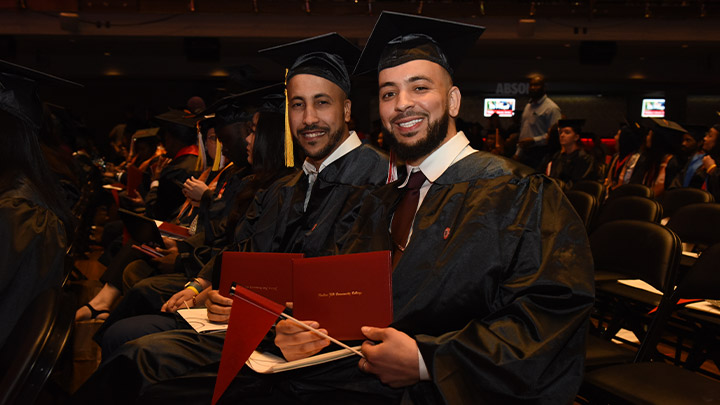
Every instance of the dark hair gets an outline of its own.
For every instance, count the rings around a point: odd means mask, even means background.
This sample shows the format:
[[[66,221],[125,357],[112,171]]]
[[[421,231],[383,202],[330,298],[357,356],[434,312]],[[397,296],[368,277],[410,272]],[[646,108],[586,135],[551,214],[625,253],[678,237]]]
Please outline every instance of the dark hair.
[[[235,227],[245,213],[256,193],[261,189],[267,188],[270,184],[282,176],[289,173],[292,169],[286,169],[284,161],[284,115],[276,112],[259,112],[255,133],[255,138],[252,153],[253,161],[252,168],[253,172],[251,181],[235,198],[235,207],[229,217],[226,228],[228,241],[233,239]]]
[[[712,150],[707,152],[714,160],[719,161],[720,159],[720,124],[716,124],[711,127],[711,128],[715,130],[718,134],[718,135],[715,141],[715,144]]]
[[[42,204],[55,213],[65,225],[66,232],[70,235],[72,228],[72,222],[68,207],[63,205],[63,199],[60,192],[56,187],[57,181],[51,178],[53,174],[48,166],[41,150],[36,129],[28,123],[19,119],[5,111],[0,110],[0,178],[0,195],[19,186],[18,178],[23,176],[28,179],[30,185],[40,198]]]
[[[254,147],[252,152],[253,158],[252,168],[257,177],[267,172],[272,173],[284,167],[284,117],[281,113],[267,112],[259,112],[255,133]]]
[[[628,126],[622,126],[620,129],[619,139],[618,152],[620,159],[639,150],[643,143],[643,136],[639,132]]]

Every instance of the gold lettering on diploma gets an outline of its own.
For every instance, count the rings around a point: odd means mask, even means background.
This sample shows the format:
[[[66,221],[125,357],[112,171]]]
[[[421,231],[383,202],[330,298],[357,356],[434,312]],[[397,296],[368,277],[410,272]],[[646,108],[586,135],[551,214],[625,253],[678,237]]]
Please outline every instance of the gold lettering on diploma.
[[[265,291],[277,291],[279,287],[275,286],[246,286],[245,288],[250,289],[248,290]]]
[[[363,292],[362,291],[358,291],[352,290],[354,291],[344,292],[324,292],[318,293],[318,297],[321,298],[344,297],[349,296],[359,296],[363,294]]]

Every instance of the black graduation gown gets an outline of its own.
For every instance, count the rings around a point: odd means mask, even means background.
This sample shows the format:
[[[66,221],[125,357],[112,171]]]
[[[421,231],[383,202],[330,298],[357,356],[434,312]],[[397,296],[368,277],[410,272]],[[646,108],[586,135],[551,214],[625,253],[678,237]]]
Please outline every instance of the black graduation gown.
[[[592,259],[584,226],[557,185],[544,176],[530,173],[528,167],[479,151],[452,165],[431,187],[416,216],[411,239],[393,274],[394,327],[416,338],[432,379],[403,389],[392,389],[359,370],[357,357],[263,377],[243,369],[222,398],[221,403],[236,403],[253,397],[259,404],[280,400],[308,403],[326,403],[330,397],[337,403],[377,403],[380,397],[392,402],[427,404],[488,404],[513,403],[554,404],[571,403],[582,380],[586,327],[594,298]],[[396,183],[378,189],[366,198],[353,228],[344,238],[344,253],[391,249],[389,229],[393,212],[402,195]],[[182,390],[185,403],[203,403],[212,394],[213,371],[195,373],[150,387],[143,395],[144,403],[153,403]]]
[[[559,151],[554,154],[551,161],[550,177],[559,180],[563,189],[568,189],[576,182],[580,180],[587,179],[595,180],[593,174],[594,168],[594,158],[582,149],[578,149],[573,152],[568,154]]]
[[[544,176],[535,174],[511,161],[479,151],[465,158],[450,167],[432,186],[417,213],[410,242],[393,272],[394,320],[392,326],[416,338],[433,381],[409,387],[408,392],[415,403],[540,403],[555,404],[571,402],[582,380],[586,326],[594,298],[593,263],[584,226],[559,188]],[[364,203],[355,227],[348,235],[347,253],[391,249],[389,227],[393,210],[402,195],[394,184],[374,191]]]
[[[197,159],[197,155],[187,154],[173,159],[168,166],[163,169],[160,175],[158,187],[149,189],[145,199],[146,208],[145,215],[158,220],[166,221],[170,221],[178,215],[181,207],[185,200],[185,197],[182,192],[182,184],[191,176],[196,174],[195,170]]]
[[[0,283],[3,287],[3,293],[0,297],[0,316],[2,320],[0,331],[0,347],[2,347],[7,337],[13,329],[25,309],[38,294],[50,288],[60,288],[63,278],[63,268],[66,249],[66,234],[63,224],[54,213],[41,203],[38,194],[32,190],[25,178],[19,178],[16,182],[16,187],[0,194]]]
[[[336,253],[340,248],[338,242],[353,224],[365,196],[387,181],[388,159],[384,153],[369,145],[362,145],[327,166],[318,176],[307,211],[302,211],[307,188],[307,178],[302,171],[282,178],[265,190],[258,193],[245,218],[236,229],[236,240],[241,250],[262,252],[304,252],[308,257]],[[145,336],[127,343],[118,349],[101,367],[85,385],[77,401],[84,402],[91,397],[122,403],[132,399],[151,384],[185,374],[201,367],[217,367],[224,340],[224,334],[199,335],[192,330],[174,330]],[[181,397],[192,404],[192,383],[183,384]],[[198,276],[212,280],[213,260],[203,268]],[[131,387],[117,380],[121,376],[137,382]],[[202,391],[198,403],[207,403]],[[200,390],[208,388],[202,380]],[[162,368],[155,367],[162,362]]]

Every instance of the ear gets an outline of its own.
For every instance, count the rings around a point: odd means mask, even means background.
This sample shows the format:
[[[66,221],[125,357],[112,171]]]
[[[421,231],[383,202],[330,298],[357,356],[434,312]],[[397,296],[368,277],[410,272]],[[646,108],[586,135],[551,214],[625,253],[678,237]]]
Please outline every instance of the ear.
[[[343,106],[344,112],[344,119],[345,123],[350,122],[351,116],[351,100],[349,99],[345,99],[344,102],[344,108]]]
[[[461,95],[460,91],[457,86],[453,86],[449,89],[448,98],[448,112],[451,118],[456,118],[459,114],[461,102]]]

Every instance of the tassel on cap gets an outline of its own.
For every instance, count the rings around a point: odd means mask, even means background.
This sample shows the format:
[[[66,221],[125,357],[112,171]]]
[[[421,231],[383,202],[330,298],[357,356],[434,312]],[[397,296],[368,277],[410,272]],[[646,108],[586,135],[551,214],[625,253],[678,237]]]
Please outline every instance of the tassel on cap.
[[[287,81],[288,69],[286,69],[285,74],[285,88],[284,92],[285,98],[285,123],[284,127],[285,137],[285,146],[284,150],[285,156],[285,163],[286,167],[294,167],[294,161],[293,144],[292,135],[290,130],[289,115],[289,103],[287,89]]]
[[[214,160],[212,168],[212,171],[218,171],[220,168],[222,164],[222,144],[218,138],[216,141],[216,147]]]

